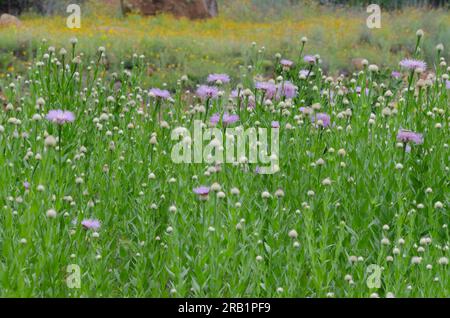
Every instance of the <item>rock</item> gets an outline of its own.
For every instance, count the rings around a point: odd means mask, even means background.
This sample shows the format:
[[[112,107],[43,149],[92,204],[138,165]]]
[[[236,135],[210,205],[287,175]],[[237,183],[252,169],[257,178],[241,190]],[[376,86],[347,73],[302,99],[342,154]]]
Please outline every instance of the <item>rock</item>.
[[[13,26],[20,27],[22,24],[20,20],[16,17],[12,15],[8,14],[2,14],[0,17],[0,27],[6,27]]]
[[[170,13],[177,17],[186,17],[190,19],[203,19],[210,18],[217,15],[218,11],[216,0],[126,0],[125,7],[127,11],[136,11],[143,15],[155,15],[161,13]]]

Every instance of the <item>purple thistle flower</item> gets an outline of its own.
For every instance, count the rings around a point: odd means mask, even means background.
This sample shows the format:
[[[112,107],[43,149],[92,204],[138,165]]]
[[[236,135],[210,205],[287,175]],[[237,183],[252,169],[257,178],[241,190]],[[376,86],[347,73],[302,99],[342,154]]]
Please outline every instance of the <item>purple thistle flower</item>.
[[[230,98],[236,98],[243,97],[243,93],[242,90],[240,91],[237,89],[233,90],[232,90],[230,94]]]
[[[305,55],[303,59],[306,63],[311,64],[315,64],[316,62],[316,58],[314,56],[310,55],[306,55],[306,57]]]
[[[231,114],[225,113],[222,120],[225,125],[227,125],[232,124],[236,122],[240,119],[238,115],[234,114]]]
[[[363,89],[359,86],[357,86],[356,88],[356,92],[359,96],[361,94],[362,90]],[[364,90],[366,96],[370,95],[369,94],[369,90],[370,92],[369,88],[365,88],[365,92]]]
[[[210,123],[213,125],[217,125],[219,123],[220,119],[220,114],[216,113],[217,114],[212,115],[210,119]]]
[[[299,76],[302,76],[307,77],[309,73],[309,75],[313,74],[308,71],[310,70],[308,70],[303,69],[299,71]]]
[[[271,82],[256,82],[255,84],[255,88],[259,90],[264,91],[266,97],[270,99],[275,95],[277,88],[275,84]]]
[[[247,109],[252,110],[250,109],[254,109],[256,107],[256,103],[254,97],[252,96],[251,95],[248,99],[248,105]]]
[[[46,119],[52,122],[57,124],[62,125],[68,122],[72,122],[75,120],[75,116],[72,112],[68,111],[58,110],[50,110],[46,116]]]
[[[293,61],[286,59],[282,59],[281,61],[280,59],[280,64],[284,67],[290,68],[291,67],[294,65]]]
[[[24,181],[23,184],[24,188],[27,190],[29,190],[30,184],[28,181]]]
[[[450,89],[450,81],[448,80],[446,80],[446,89]]]
[[[300,112],[301,112],[305,115],[309,115],[313,112],[312,108],[308,107],[301,107],[299,108]]]
[[[271,123],[271,127],[274,128],[280,128],[280,125],[278,121],[272,121]]]
[[[210,190],[210,188],[205,186],[201,186],[193,189],[194,193],[200,196],[207,196],[209,194]]]
[[[223,83],[223,84],[231,82],[230,81],[230,79],[229,75],[225,74],[210,74],[207,79],[207,82],[210,83],[216,83],[219,81]]]
[[[169,91],[167,90],[162,90],[158,88],[154,88],[150,89],[149,93],[154,95],[155,97],[163,99],[169,99],[171,96]]]
[[[403,59],[399,64],[401,67],[406,69],[413,70],[419,69],[426,70],[427,65],[424,61],[411,59]]]
[[[391,76],[396,79],[402,78],[401,77],[401,73],[397,71],[392,71]]]
[[[86,229],[98,230],[101,226],[101,224],[99,220],[93,219],[84,219],[81,223],[82,226]]]
[[[317,120],[322,122],[322,126],[325,128],[329,126],[330,126],[331,122],[330,116],[328,114],[324,113],[317,113],[317,114],[311,117],[311,119],[313,123]]]
[[[423,136],[422,134],[411,131],[400,129],[397,135],[397,141],[405,143],[412,142],[418,145],[421,144],[423,144],[424,141]]]
[[[215,99],[217,98],[219,94],[219,90],[218,88],[213,86],[201,85],[197,90],[196,92],[197,96],[204,100],[209,98],[210,99]]]
[[[289,99],[294,99],[297,94],[297,86],[288,81],[285,82],[280,84],[279,84],[277,88],[278,92],[277,94],[277,98],[280,98],[280,96],[283,96]]]

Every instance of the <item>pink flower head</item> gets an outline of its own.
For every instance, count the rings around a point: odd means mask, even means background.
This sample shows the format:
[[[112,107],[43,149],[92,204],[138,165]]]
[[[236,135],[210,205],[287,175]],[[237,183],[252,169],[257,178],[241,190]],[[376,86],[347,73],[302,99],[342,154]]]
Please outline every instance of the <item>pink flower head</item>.
[[[288,81],[282,83],[277,86],[277,97],[279,100],[280,96],[283,96],[289,99],[292,99],[296,97],[298,88],[295,85]]]
[[[46,116],[46,119],[52,122],[57,124],[62,125],[68,122],[72,122],[75,120],[75,116],[72,112],[68,111],[58,110],[50,110]]]
[[[402,78],[401,77],[401,73],[397,71],[392,71],[391,76],[396,79]]]
[[[93,219],[84,219],[81,223],[82,226],[86,229],[98,230],[101,226],[101,224],[99,220]]]
[[[197,188],[194,188],[194,193],[200,196],[207,196],[209,193],[210,192],[210,188],[205,186],[201,186]]]
[[[299,109],[301,113],[305,114],[303,115],[308,115],[312,114],[313,110],[311,107],[300,107]]]
[[[310,70],[307,70],[303,69],[299,71],[299,76],[302,76],[307,77],[309,73],[309,75],[311,75],[309,71]]]
[[[270,99],[271,98],[275,95],[277,88],[275,84],[271,82],[256,82],[255,84],[255,88],[264,92],[266,97]]]
[[[310,55],[306,55],[306,57],[305,55],[303,59],[306,63],[311,64],[315,64],[316,62],[316,58],[314,56]]]
[[[361,94],[362,90],[363,89],[359,86],[357,86],[356,88],[356,92],[359,96]],[[370,91],[369,88],[365,88],[365,90],[364,91],[366,96],[368,96]]]
[[[450,81],[448,80],[446,80],[446,89],[450,89]]]
[[[229,75],[225,74],[210,74],[207,79],[207,82],[210,83],[216,83],[219,81],[224,84],[230,82],[230,78]]]
[[[403,59],[399,64],[401,67],[406,69],[413,70],[419,69],[426,70],[427,65],[424,61],[411,59]]]
[[[222,118],[222,123],[225,125],[233,124],[234,123],[238,121],[239,121],[240,117],[239,116],[235,114],[231,114],[225,113]],[[210,123],[215,126],[216,125],[220,122],[221,118],[221,116],[219,113],[215,113],[217,114],[212,115],[210,119]]]
[[[278,121],[272,121],[271,126],[273,128],[280,128],[280,125]]]
[[[227,125],[232,124],[240,120],[239,116],[235,114],[231,114],[225,113],[222,120],[224,125]]]
[[[254,109],[256,106],[256,104],[254,96],[250,96],[249,98],[248,96],[248,104],[247,109],[250,110]]]
[[[167,90],[162,90],[158,88],[154,88],[150,89],[149,93],[154,95],[155,97],[163,99],[169,99],[171,96],[169,91]]]
[[[423,143],[424,142],[423,135],[419,133],[414,132],[402,129],[400,129],[397,135],[397,141],[405,143],[412,142],[418,145]]]
[[[218,88],[213,86],[201,85],[199,87],[196,92],[197,96],[204,100],[207,99],[215,99],[217,98],[219,94],[219,90]]]
[[[220,121],[220,116],[221,118],[220,114],[216,113],[217,114],[212,115],[210,119],[210,123],[213,125],[217,125]]]
[[[284,67],[290,68],[291,67],[294,65],[293,61],[286,59],[282,59],[281,61],[280,59],[280,64]]]
[[[243,92],[236,89],[234,90],[232,90],[230,94],[231,99],[232,98],[236,98],[236,99],[240,97],[241,99],[243,96]]]
[[[316,120],[319,121],[319,119],[322,123],[322,126],[325,128],[329,126],[330,126],[331,122],[330,116],[328,114],[324,113],[317,113],[316,115],[312,116],[311,120],[312,120],[313,124]]]

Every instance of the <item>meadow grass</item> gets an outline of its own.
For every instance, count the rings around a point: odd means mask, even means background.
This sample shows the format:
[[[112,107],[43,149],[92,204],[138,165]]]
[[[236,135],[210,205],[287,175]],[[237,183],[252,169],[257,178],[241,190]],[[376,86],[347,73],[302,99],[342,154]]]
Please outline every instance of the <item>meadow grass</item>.
[[[274,57],[252,45],[245,54],[248,67],[241,69],[231,83],[217,82],[208,96],[205,87],[196,92],[191,78],[181,76],[170,91],[152,90],[143,84],[147,74],[146,58],[136,45],[136,54],[115,73],[107,70],[110,54],[120,58],[107,34],[78,34],[79,42],[64,42],[65,51],[53,46],[58,33],[46,25],[28,29],[31,35],[40,27],[49,31],[48,42],[36,44],[36,57],[25,74],[8,73],[2,80],[5,107],[0,114],[0,207],[0,297],[393,297],[448,297],[449,202],[448,165],[449,72],[440,48],[434,52],[434,62],[428,65],[429,74],[406,63],[395,78],[388,69],[371,64],[350,76],[329,77],[322,68],[326,57],[307,59],[304,52],[316,52],[307,41],[289,41],[297,53]],[[228,113],[240,115],[231,126],[280,128],[278,174],[261,175],[257,165],[240,156],[233,164],[225,163],[210,152],[211,163],[174,164],[171,154],[177,141],[170,137],[178,126],[191,130],[196,120],[203,120],[206,131],[213,128],[209,116]],[[224,34],[217,20],[190,25],[181,19],[171,26],[176,34],[171,40],[189,36],[176,28],[185,24],[197,29],[218,24],[211,34]],[[69,288],[67,267],[73,263],[81,269],[81,288]],[[413,58],[423,59],[427,36],[416,41],[412,36]],[[125,24],[153,22],[153,33],[168,17],[129,20]],[[89,55],[81,55],[82,50],[102,39],[108,44]],[[272,82],[265,78],[268,59],[273,63]],[[205,185],[207,194],[194,194],[195,188]],[[187,148],[199,139],[183,138]],[[224,116],[215,128],[225,129]],[[279,58],[290,58],[295,64],[290,66]],[[274,30],[262,32],[259,43]],[[228,97],[239,81],[234,97]]]

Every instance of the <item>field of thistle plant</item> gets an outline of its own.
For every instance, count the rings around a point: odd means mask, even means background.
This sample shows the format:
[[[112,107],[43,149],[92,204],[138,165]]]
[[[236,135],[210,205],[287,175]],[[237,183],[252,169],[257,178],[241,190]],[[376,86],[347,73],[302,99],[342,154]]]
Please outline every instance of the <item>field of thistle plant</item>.
[[[115,73],[107,70],[108,49],[100,47],[91,61],[79,49],[76,37],[67,42],[64,49],[42,41],[26,74],[10,73],[0,80],[4,105],[0,114],[0,297],[401,297],[449,297],[449,154],[448,143],[450,84],[443,44],[436,47],[433,64],[423,62],[424,31],[418,30],[412,55],[398,60],[393,71],[362,60],[363,70],[344,76],[331,77],[321,68],[324,62],[319,55],[307,55],[309,42],[305,36],[297,45],[300,49],[291,56],[275,56],[275,71],[268,77],[264,69],[265,51],[253,46],[248,49],[248,67],[240,70],[238,77],[213,73],[196,86],[188,76],[181,76],[172,89],[143,86],[148,59],[139,52]],[[262,173],[260,164],[244,154],[229,162],[220,156],[224,139],[229,140],[228,127],[242,131],[258,127],[276,131],[278,149],[263,147],[261,140],[243,147],[245,151],[255,150],[277,162],[271,173]],[[175,163],[172,157],[177,143],[184,152],[201,145],[204,161],[197,163]],[[200,137],[191,131],[199,121],[202,129]]]

